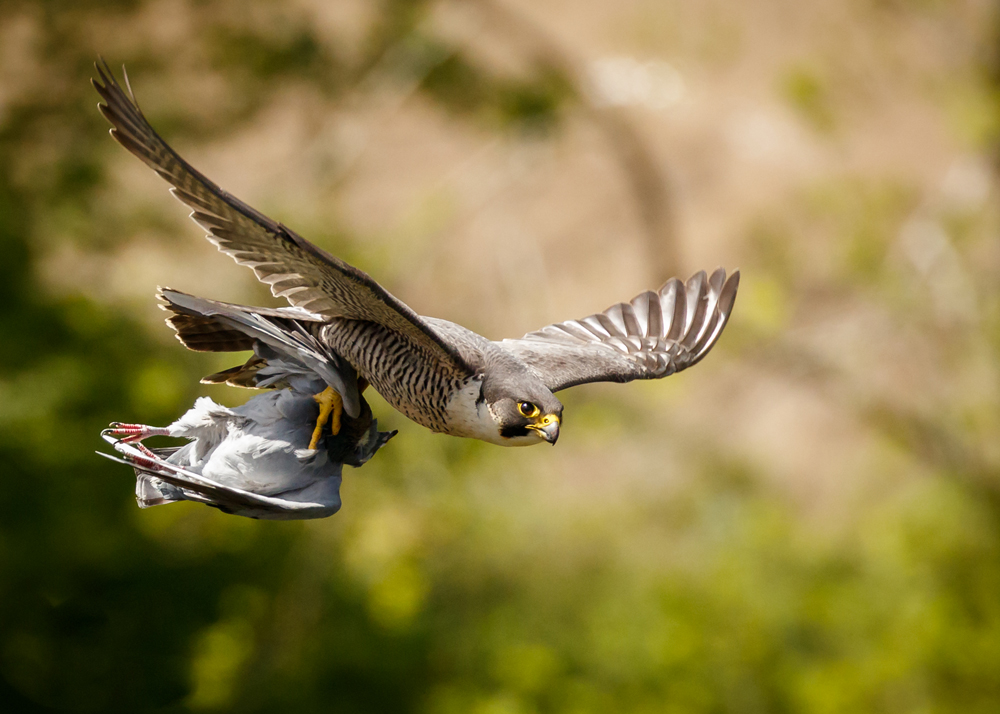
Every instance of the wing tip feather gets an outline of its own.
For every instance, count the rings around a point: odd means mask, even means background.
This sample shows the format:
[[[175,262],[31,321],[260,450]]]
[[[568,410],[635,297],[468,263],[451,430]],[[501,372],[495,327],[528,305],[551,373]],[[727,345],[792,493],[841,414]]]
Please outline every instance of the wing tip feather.
[[[705,357],[718,341],[733,310],[741,272],[737,269],[728,275],[720,266],[709,275],[702,269],[683,282],[675,277],[665,282],[659,290],[642,292],[628,303],[617,303],[606,310],[583,318],[550,325],[530,333],[510,343],[526,342],[528,351],[539,349],[527,346],[534,343],[548,343],[570,351],[563,358],[576,365],[586,354],[573,351],[601,346],[611,349],[632,363],[632,368],[623,368],[618,362],[584,377],[575,373],[543,375],[553,384],[553,391],[592,381],[626,381],[666,377],[692,366]],[[537,353],[536,358],[544,361],[543,353]]]

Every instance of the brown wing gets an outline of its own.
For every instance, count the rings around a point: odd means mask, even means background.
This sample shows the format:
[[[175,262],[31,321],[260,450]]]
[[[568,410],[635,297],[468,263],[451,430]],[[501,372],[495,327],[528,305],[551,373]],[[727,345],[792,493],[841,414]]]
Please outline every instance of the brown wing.
[[[127,96],[103,60],[95,66],[101,79],[91,81],[106,103],[97,106],[113,126],[111,134],[119,143],[153,169],[172,186],[173,195],[193,210],[191,217],[208,231],[208,239],[238,263],[252,268],[259,280],[270,285],[273,295],[286,298],[291,304],[328,319],[337,317],[374,322],[402,334],[430,351],[443,366],[463,374],[471,374],[474,370],[454,347],[444,340],[412,310],[363,272],[315,246],[285,226],[268,218],[222,189],[183,160],[153,129],[143,115],[130,88]]]
[[[514,353],[533,369],[553,392],[583,383],[603,381],[626,382],[638,379],[655,379],[664,377],[692,366],[702,359],[716,343],[731,314],[739,282],[739,272],[735,271],[727,280],[725,271],[719,268],[708,279],[702,270],[684,284],[675,278],[669,281],[657,292],[649,291],[641,294],[628,303],[619,303],[604,311],[581,319],[551,325],[517,339],[502,340],[501,345]]]

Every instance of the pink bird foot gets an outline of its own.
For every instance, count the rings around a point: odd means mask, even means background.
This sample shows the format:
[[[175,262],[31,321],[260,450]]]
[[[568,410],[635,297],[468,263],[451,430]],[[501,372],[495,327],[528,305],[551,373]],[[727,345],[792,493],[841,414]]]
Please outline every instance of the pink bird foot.
[[[154,436],[170,436],[168,428],[161,428],[138,424],[130,424],[126,423],[112,422],[106,430],[102,431],[102,435],[118,438],[125,443],[131,443],[138,444],[145,439]]]

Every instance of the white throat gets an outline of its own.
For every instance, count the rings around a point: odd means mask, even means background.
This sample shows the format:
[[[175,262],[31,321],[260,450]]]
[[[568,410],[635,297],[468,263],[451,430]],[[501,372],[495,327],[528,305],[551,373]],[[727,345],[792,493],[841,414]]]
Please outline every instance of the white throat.
[[[525,436],[506,438],[501,436],[499,422],[485,401],[480,401],[481,389],[481,379],[473,379],[452,397],[447,406],[447,410],[449,426],[448,433],[452,435],[477,439],[501,446],[525,446],[541,443],[544,439],[536,432],[532,432]]]

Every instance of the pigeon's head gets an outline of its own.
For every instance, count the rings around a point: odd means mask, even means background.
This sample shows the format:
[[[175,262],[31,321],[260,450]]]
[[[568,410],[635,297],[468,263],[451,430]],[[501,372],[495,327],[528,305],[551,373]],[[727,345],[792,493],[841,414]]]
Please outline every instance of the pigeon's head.
[[[488,372],[483,383],[482,395],[500,436],[498,443],[506,445],[528,445],[544,441],[554,445],[558,438],[564,406],[540,379],[524,367],[503,365]]]

